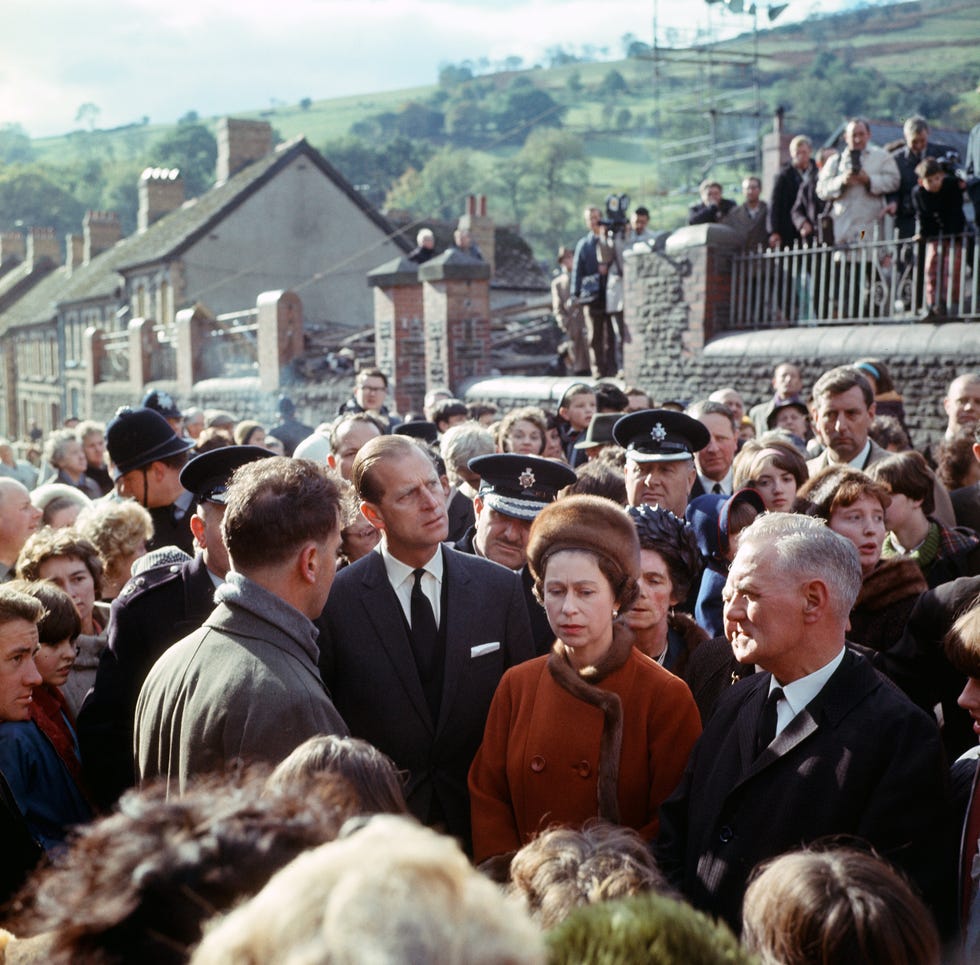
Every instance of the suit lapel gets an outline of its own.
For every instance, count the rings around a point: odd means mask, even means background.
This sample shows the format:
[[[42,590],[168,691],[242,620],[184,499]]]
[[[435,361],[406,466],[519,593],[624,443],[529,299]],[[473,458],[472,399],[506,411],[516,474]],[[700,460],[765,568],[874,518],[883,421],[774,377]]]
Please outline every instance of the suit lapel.
[[[444,578],[448,583],[446,595],[447,612],[442,615],[446,622],[446,650],[442,696],[437,732],[445,728],[467,661],[471,658],[466,642],[472,638],[472,621],[479,608],[479,601],[474,598],[476,588],[460,558],[460,553],[443,546]]]
[[[363,593],[361,600],[367,621],[374,629],[376,637],[395,669],[405,691],[417,713],[429,729],[433,730],[433,721],[423,690],[406,630],[400,604],[388,579],[381,554],[372,552],[373,559],[362,576]]]
[[[756,689],[744,702],[736,718],[736,727],[741,768],[742,780],[752,771],[754,762],[754,750],[759,718],[769,693],[770,674],[756,674],[761,680],[756,682]]]

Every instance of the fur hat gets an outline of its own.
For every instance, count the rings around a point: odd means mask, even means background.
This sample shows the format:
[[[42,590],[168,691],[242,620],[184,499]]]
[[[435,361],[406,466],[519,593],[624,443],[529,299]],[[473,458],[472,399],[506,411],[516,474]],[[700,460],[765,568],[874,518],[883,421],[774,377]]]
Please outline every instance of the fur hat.
[[[543,508],[531,526],[527,547],[528,566],[537,591],[540,595],[546,562],[554,553],[564,550],[577,550],[591,553],[608,563],[614,572],[613,588],[621,613],[633,605],[638,594],[637,583],[640,568],[639,543],[634,524],[623,508],[603,497],[573,494]]]

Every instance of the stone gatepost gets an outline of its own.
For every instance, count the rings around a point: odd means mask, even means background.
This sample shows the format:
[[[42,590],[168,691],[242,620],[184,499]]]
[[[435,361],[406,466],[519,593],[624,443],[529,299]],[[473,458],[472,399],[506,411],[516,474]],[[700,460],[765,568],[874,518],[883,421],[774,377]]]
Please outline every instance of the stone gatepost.
[[[257,300],[257,349],[260,385],[263,392],[277,393],[283,381],[283,370],[303,352],[303,309],[301,300],[297,294],[291,291],[272,291],[260,293]]]
[[[374,289],[375,343],[375,365],[389,377],[393,409],[398,412],[421,411],[426,388],[425,329],[423,311],[423,294],[417,264],[402,256],[371,270],[367,276],[368,285]]]
[[[680,228],[668,238],[664,252],[627,252],[625,258],[625,313],[632,341],[624,347],[624,376],[628,383],[638,385],[652,393],[658,402],[667,399],[689,400],[699,393],[700,357],[705,344],[724,329],[730,310],[731,272],[732,256],[739,246],[739,236],[733,229],[721,225],[698,225]]]
[[[143,393],[145,384],[150,381],[151,357],[155,344],[154,321],[146,318],[133,318],[128,325],[129,380],[133,397],[140,397]]]
[[[485,375],[490,367],[491,344],[490,301],[490,266],[452,249],[421,265],[418,276],[422,280],[426,347],[426,384],[429,389],[446,385],[455,393],[466,379]]]
[[[203,305],[199,303],[190,308],[179,311],[175,317],[176,365],[176,389],[179,396],[185,398],[192,395],[195,383],[199,380],[200,366],[203,350],[204,337],[201,331],[202,326],[215,324],[215,316]]]

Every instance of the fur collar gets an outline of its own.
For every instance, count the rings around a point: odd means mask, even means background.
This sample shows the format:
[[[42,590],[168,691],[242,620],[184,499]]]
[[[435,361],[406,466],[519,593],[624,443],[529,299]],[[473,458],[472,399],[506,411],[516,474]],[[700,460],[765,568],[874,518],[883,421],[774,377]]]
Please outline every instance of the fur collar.
[[[549,672],[558,685],[576,698],[601,710],[603,714],[603,729],[600,743],[597,788],[598,818],[619,824],[618,778],[622,744],[623,714],[619,696],[598,686],[601,681],[625,665],[633,650],[633,633],[625,624],[618,621],[613,625],[613,640],[611,648],[598,663],[579,672],[571,665],[560,642],[556,641],[547,664]]]
[[[896,557],[880,561],[877,567],[864,578],[855,606],[873,611],[881,610],[909,597],[918,595],[928,589],[928,585],[917,563],[909,557]]]

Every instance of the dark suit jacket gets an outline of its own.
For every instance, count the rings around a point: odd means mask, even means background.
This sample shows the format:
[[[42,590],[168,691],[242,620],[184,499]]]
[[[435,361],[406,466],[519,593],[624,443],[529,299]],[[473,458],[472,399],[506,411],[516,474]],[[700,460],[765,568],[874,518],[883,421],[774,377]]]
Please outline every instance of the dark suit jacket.
[[[108,809],[125,790],[135,784],[133,765],[133,728],[137,698],[150,668],[171,645],[200,627],[214,608],[214,585],[201,555],[183,564],[153,568],[129,581],[112,605],[106,646],[101,655],[95,681],[79,712],[77,730],[88,790],[101,808]]]
[[[864,840],[908,873],[929,904],[948,915],[954,863],[947,770],[936,724],[860,656],[849,651],[819,696],[754,760],[754,742],[759,717],[768,694],[770,673],[757,673],[734,685],[722,698],[691,756],[683,780],[674,795],[663,805],[657,851],[662,869],[695,906],[725,919],[732,928],[739,931],[742,900],[749,875],[758,862],[829,835],[852,835]]]
[[[975,483],[953,491],[950,496],[954,511],[957,525],[964,526],[974,530],[980,534],[980,483]]]
[[[469,528],[475,525],[475,512],[472,499],[468,497],[458,489],[453,491],[452,497],[447,505],[447,511],[449,528],[448,541],[454,543],[463,538]]]
[[[439,719],[434,722],[423,692],[407,632],[407,625],[379,553],[375,551],[338,573],[318,625],[321,629],[321,674],[352,734],[370,741],[409,774],[405,794],[411,811],[423,821],[441,815],[450,833],[469,843],[468,769],[481,741],[491,699],[504,670],[534,656],[526,604],[518,575],[500,565],[444,547],[446,591],[446,659]]]

